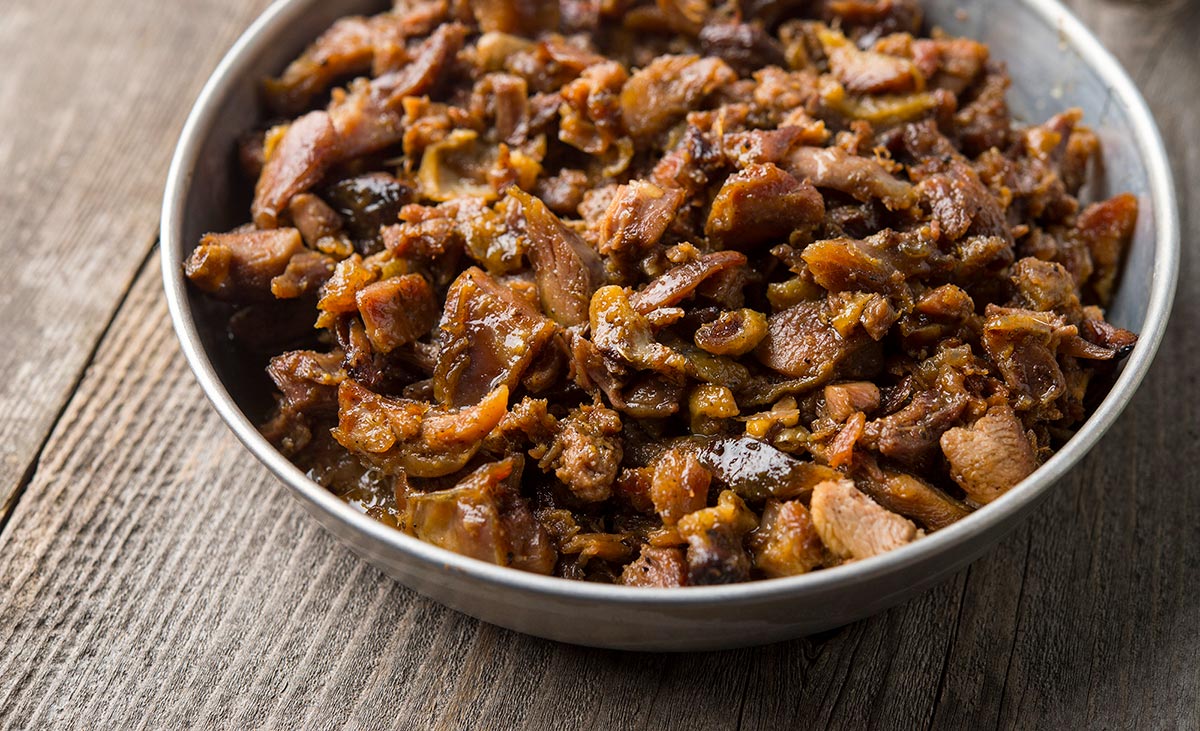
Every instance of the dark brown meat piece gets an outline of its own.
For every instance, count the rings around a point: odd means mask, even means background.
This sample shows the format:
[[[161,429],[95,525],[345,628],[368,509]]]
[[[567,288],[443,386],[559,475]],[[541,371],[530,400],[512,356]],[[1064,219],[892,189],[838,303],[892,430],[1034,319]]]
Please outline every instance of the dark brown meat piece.
[[[376,172],[344,179],[329,187],[326,193],[329,202],[346,222],[347,233],[360,243],[358,248],[364,253],[371,253],[379,248],[382,227],[396,223],[403,208],[414,200],[414,191],[411,186],[402,183],[390,174]]]
[[[469,6],[482,31],[487,32],[499,32],[523,35],[534,37],[540,31],[557,29],[559,21],[559,8],[557,3],[538,2],[534,0],[475,0]]]
[[[762,441],[748,437],[733,437],[709,440],[695,447],[695,454],[701,465],[708,469],[717,481],[748,500],[760,500],[773,497],[780,499],[806,498],[816,484],[824,480],[835,479],[837,474],[834,470],[814,463],[799,460]]]
[[[238,231],[222,234],[207,234],[189,257],[184,270],[192,283],[205,292],[222,299],[241,302],[271,299],[271,280],[285,272],[291,259],[304,249],[298,230],[291,228],[266,231]]]
[[[733,491],[721,492],[717,505],[694,512],[681,519],[678,525],[679,534],[688,542],[687,557],[689,585],[712,585],[733,583],[748,580],[752,561],[742,544],[744,536],[757,526],[754,515]]]
[[[970,426],[949,430],[941,438],[941,447],[950,465],[950,475],[976,504],[985,504],[995,500],[1033,472],[1038,466],[1037,458],[1021,424],[1011,409],[1006,406],[995,406],[988,410],[987,414]]]
[[[585,502],[598,502],[608,499],[622,459],[621,420],[617,413],[604,407],[583,406],[572,411],[559,425],[559,430],[539,466],[546,471],[553,470],[558,479],[566,485],[576,497]]]
[[[786,60],[781,44],[760,26],[752,23],[724,23],[705,25],[699,32],[700,46],[705,55],[721,58],[740,74],[748,75],[765,66],[786,66]]]
[[[805,236],[822,223],[825,215],[824,199],[810,184],[801,181],[771,163],[751,165],[727,178],[713,202],[704,231],[713,243],[745,250],[770,242],[786,241],[795,233]]]
[[[913,467],[925,466],[932,455],[936,452],[939,438],[946,430],[960,423],[961,418],[970,403],[966,394],[936,388],[917,394],[910,403],[898,411],[868,423],[865,432],[867,443],[881,454]]]
[[[645,250],[657,243],[673,220],[677,211],[684,201],[684,191],[673,188],[663,189],[649,182],[639,180],[618,188],[600,224],[598,251],[603,255],[618,252]]]
[[[814,487],[811,504],[811,515],[816,530],[826,548],[841,559],[860,560],[884,553],[909,543],[922,535],[912,522],[885,509],[858,490],[852,480],[840,479],[823,482]]]
[[[386,353],[420,339],[429,333],[437,322],[439,313],[433,292],[428,281],[421,274],[407,274],[371,284],[356,293],[357,305],[373,348],[378,352]]]
[[[865,468],[854,471],[859,489],[886,509],[914,520],[928,530],[935,531],[957,522],[971,513],[970,509],[959,501],[914,475],[900,471],[878,467],[867,458]]]
[[[318,415],[336,414],[338,406],[338,385],[347,378],[342,366],[342,354],[338,352],[326,353],[305,350],[286,352],[271,359],[267,372],[281,394],[280,410],[291,413]]]
[[[412,496],[407,499],[405,522],[412,534],[425,541],[460,554],[499,565],[542,574],[551,574],[558,558],[548,535],[536,520],[519,491],[523,460],[516,456],[502,461],[482,466],[452,489]]]
[[[754,352],[761,363],[786,376],[810,382],[813,389],[839,376],[852,377],[856,374],[867,375],[875,369],[878,352],[876,345],[864,332],[856,330],[848,338],[844,337],[829,323],[825,304],[821,302],[803,302],[769,317],[767,335]]]
[[[529,259],[534,271],[543,310],[560,325],[571,327],[587,322],[589,305],[593,294],[603,281],[602,264],[597,254],[574,231],[567,227],[538,199],[514,188],[508,192],[520,205],[525,217],[526,233],[529,240]]]
[[[631,303],[639,313],[646,315],[660,308],[672,307],[682,302],[699,288],[707,280],[723,271],[745,265],[747,260],[745,255],[734,251],[718,251],[701,257],[672,268],[630,298]]]
[[[1094,266],[1094,273],[1090,285],[1100,302],[1107,303],[1111,296],[1121,260],[1132,238],[1138,212],[1138,199],[1131,194],[1123,194],[1106,201],[1089,206],[1080,214],[1072,235],[1084,244],[1090,253]]]
[[[523,374],[555,331],[554,324],[535,310],[529,303],[479,269],[472,266],[457,278],[447,294],[445,306],[438,329],[441,346],[434,372],[434,390],[438,401],[449,406],[472,405],[501,385],[515,389]]]
[[[1075,328],[1068,326],[1063,318],[1057,314],[1007,308],[988,305],[981,342],[984,350],[1000,372],[1015,396],[1014,405],[1020,411],[1049,405],[1065,392],[1066,382],[1057,358],[1058,344],[1064,337],[1075,334]]]

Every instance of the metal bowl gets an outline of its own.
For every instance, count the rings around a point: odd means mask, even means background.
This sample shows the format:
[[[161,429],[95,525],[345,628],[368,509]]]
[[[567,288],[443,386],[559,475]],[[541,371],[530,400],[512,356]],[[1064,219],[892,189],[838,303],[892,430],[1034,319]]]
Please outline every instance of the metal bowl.
[[[204,232],[231,228],[247,219],[245,188],[235,184],[235,139],[259,120],[258,80],[277,72],[338,16],[383,10],[389,3],[373,0],[280,0],[255,22],[223,59],[200,95],[182,133],[167,182],[161,227],[163,275],[172,318],[185,354],[209,399],[240,440],[281,480],[316,519],[355,552],[416,591],[481,620],[542,637],[591,646],[647,650],[702,650],[752,645],[796,637],[849,623],[890,607],[942,581],[978,557],[1021,521],[1112,425],[1144,377],[1163,335],[1176,282],[1179,250],[1178,212],[1168,161],[1158,130],[1142,97],[1120,65],[1074,17],[1056,1],[925,0],[928,20],[952,33],[988,42],[995,57],[1007,61],[1014,83],[1010,99],[1014,113],[1025,121],[1040,121],[1062,109],[1078,105],[1103,142],[1106,174],[1093,185],[1096,197],[1129,190],[1140,197],[1142,216],[1109,319],[1142,335],[1111,392],[1073,439],[1040,469],[1000,499],[958,523],[889,554],[808,575],[718,587],[642,589],[568,581],[499,567],[437,548],[367,518],[306,477],[261,436],[247,413],[258,415],[265,387],[261,373],[236,360],[223,338],[223,317],[184,283],[181,264]]]

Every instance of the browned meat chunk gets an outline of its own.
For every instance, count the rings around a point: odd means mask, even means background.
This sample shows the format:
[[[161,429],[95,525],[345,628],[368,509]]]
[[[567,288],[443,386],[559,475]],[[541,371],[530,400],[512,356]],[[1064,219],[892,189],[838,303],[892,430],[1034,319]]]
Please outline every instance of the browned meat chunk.
[[[769,317],[767,335],[755,351],[755,355],[764,365],[792,378],[810,381],[812,387],[819,386],[840,375],[853,376],[857,371],[872,370],[874,343],[864,332],[856,331],[846,339],[828,322],[824,302],[803,302]]]
[[[621,440],[621,420],[616,412],[606,408],[583,406],[571,412],[559,425],[559,431],[539,466],[544,470],[554,470],[556,476],[581,500],[588,502],[599,502],[609,498],[623,455]]]
[[[439,402],[451,406],[462,406],[475,403],[499,386],[516,387],[521,377],[554,332],[554,324],[535,310],[530,304],[477,268],[473,267],[463,272],[450,288],[438,330],[441,345],[434,372],[434,390]]]
[[[320,415],[336,413],[338,405],[338,385],[347,378],[342,366],[342,354],[338,352],[326,353],[304,350],[284,353],[272,359],[266,371],[281,393],[280,410],[292,413],[306,413]]]
[[[336,264],[333,258],[315,251],[301,251],[291,257],[284,272],[271,280],[270,290],[274,297],[281,300],[299,298],[317,293],[334,273]]]
[[[753,514],[735,493],[727,490],[721,493],[716,506],[691,513],[680,520],[678,526],[679,534],[688,542],[687,557],[689,585],[709,585],[735,583],[749,579],[751,560],[743,545],[743,537],[758,525]]]
[[[637,370],[668,371],[683,371],[687,366],[686,359],[668,347],[656,341],[649,321],[635,310],[626,291],[620,287],[611,285],[602,288],[593,296],[590,309],[590,326],[594,345],[606,358]]]
[[[878,387],[874,383],[863,381],[832,384],[828,385],[824,388],[824,393],[826,413],[836,422],[843,422],[856,412],[870,413],[879,407],[881,400],[881,393]]]
[[[866,436],[868,443],[881,454],[914,467],[924,465],[937,448],[939,438],[948,429],[958,424],[968,405],[968,399],[964,394],[932,388],[915,396],[908,405],[896,412],[875,420],[866,425]]]
[[[598,256],[575,232],[567,227],[538,199],[513,188],[510,193],[520,204],[526,219],[530,262],[533,268],[543,309],[553,319],[561,325],[569,327],[584,324],[588,319],[589,305],[593,294],[603,281],[602,265]]]
[[[357,293],[357,305],[373,348],[378,352],[386,353],[422,338],[430,332],[437,321],[439,315],[433,292],[427,280],[419,274],[407,274],[371,284]]]
[[[499,565],[542,574],[551,574],[558,556],[548,537],[519,493],[522,463],[519,457],[510,458],[480,467],[452,489],[408,497],[404,522],[416,537],[457,553]]]
[[[911,61],[904,58],[860,50],[854,43],[838,32],[823,28],[817,31],[833,73],[848,91],[867,94],[902,93],[919,90],[924,84],[924,78]]]
[[[1092,204],[1081,213],[1072,234],[1085,244],[1092,257],[1094,271],[1091,286],[1101,303],[1107,303],[1112,293],[1121,260],[1133,236],[1138,210],[1138,199],[1131,194],[1122,194],[1102,203]]]
[[[477,0],[469,5],[482,31],[534,35],[539,31],[557,29],[559,19],[557,3],[543,3],[532,0]]]
[[[649,494],[655,510],[667,526],[676,524],[682,517],[706,507],[711,475],[693,453],[676,449],[665,452],[655,464]]]
[[[905,472],[877,467],[872,463],[865,469],[856,471],[857,485],[866,494],[886,509],[912,519],[930,531],[941,529],[969,515],[970,509],[958,500],[915,476]]]
[[[844,560],[860,560],[881,554],[909,543],[919,537],[921,533],[912,522],[885,509],[858,490],[852,480],[840,479],[823,482],[814,487],[811,504],[811,515],[814,526],[823,544],[835,555]]]
[[[267,158],[256,188],[252,210],[255,224],[264,229],[273,228],[277,225],[279,216],[286,208],[295,194],[302,193],[317,184],[338,157],[338,136],[330,115],[322,110],[304,115],[289,126]]]
[[[302,55],[290,64],[280,78],[268,80],[265,85],[267,97],[273,108],[280,113],[292,115],[299,113],[318,95],[329,87],[340,77],[363,73],[370,69],[374,54],[374,34],[371,21],[362,17],[348,17],[339,20],[306,49]]]
[[[634,74],[625,85],[620,94],[621,112],[625,127],[635,139],[649,138],[667,129],[680,120],[706,97],[721,87],[736,81],[737,75],[725,62],[715,58],[703,58],[696,56],[662,56]]]
[[[343,227],[343,218],[320,198],[307,192],[292,197],[288,208],[294,225],[300,232],[307,246],[315,248],[320,240],[326,237],[336,235]]]
[[[601,222],[599,232],[599,253],[606,254],[631,250],[645,250],[656,244],[663,235],[685,198],[684,191],[677,189],[664,189],[644,181],[636,181],[632,184],[619,186]]]
[[[697,345],[706,351],[717,355],[740,356],[753,351],[767,335],[767,318],[761,313],[747,308],[734,311],[722,313],[717,319],[698,328],[694,337]]]
[[[1002,495],[1033,472],[1038,466],[1037,458],[1021,424],[1011,409],[1005,406],[997,406],[969,427],[962,427],[949,430],[941,438],[942,449],[950,465],[950,474],[973,502],[980,504],[989,503]]]
[[[1058,344],[1064,337],[1075,334],[1075,328],[1066,325],[1065,320],[1057,314],[1005,308],[989,305],[981,341],[984,350],[1003,376],[1005,382],[1014,393],[1017,409],[1023,410],[1049,405],[1065,392],[1066,384],[1057,356]]]
[[[818,535],[809,510],[798,500],[785,501],[769,500],[764,507],[759,527],[751,534],[749,541],[754,561],[754,566],[766,576],[771,578],[791,576],[807,573],[822,566],[826,558],[826,551]]]
[[[743,254],[733,251],[720,251],[704,255],[668,270],[630,298],[632,304],[639,313],[647,315],[656,310],[677,305],[693,294],[705,281],[723,272],[746,264],[747,260]]]
[[[207,234],[186,262],[186,273],[192,283],[204,291],[222,299],[237,301],[250,301],[270,299],[272,280],[286,271],[292,258],[304,249],[299,232],[293,228],[267,231],[239,231],[223,234]]]
[[[508,387],[501,386],[487,395],[476,405],[455,411],[442,410],[426,402],[385,397],[367,390],[353,380],[344,380],[339,387],[338,425],[332,433],[340,444],[363,455],[391,474],[405,473],[417,477],[442,477],[462,469],[479,450],[483,440],[499,423],[506,413]]]
[[[890,210],[898,210],[908,208],[916,204],[918,197],[916,190],[908,183],[897,179],[872,158],[852,155],[841,148],[800,147],[789,152],[780,165],[799,180],[806,181],[820,188],[828,188],[848,194],[863,202],[879,200]]]
[[[627,565],[622,572],[619,583],[629,586],[664,588],[684,586],[687,580],[687,564],[680,549],[672,547],[658,547],[644,545],[637,559]]]
[[[747,249],[774,241],[785,241],[795,232],[805,236],[822,223],[825,213],[824,200],[812,186],[795,178],[771,163],[750,165],[727,179],[714,200],[705,228],[706,235],[716,243],[740,249]]]

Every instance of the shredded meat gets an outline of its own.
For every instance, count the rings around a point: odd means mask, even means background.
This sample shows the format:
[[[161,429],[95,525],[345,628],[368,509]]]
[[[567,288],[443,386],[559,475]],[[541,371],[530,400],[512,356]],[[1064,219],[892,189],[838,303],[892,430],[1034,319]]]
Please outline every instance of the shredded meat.
[[[1139,222],[1137,196],[1085,199],[1104,146],[1076,109],[1064,109],[1040,124],[1015,124],[1006,102],[1009,74],[984,44],[925,28],[918,0],[479,0],[403,0],[382,14],[341,18],[264,86],[265,115],[231,150],[248,176],[248,225],[203,236],[187,259],[186,275],[228,318],[231,355],[266,362],[274,398],[260,428],[278,449],[334,493],[386,523],[441,547],[494,564],[579,580],[661,588],[803,575],[891,550],[963,519],[1024,479],[1071,437],[1137,344],[1137,336],[1105,318]]]

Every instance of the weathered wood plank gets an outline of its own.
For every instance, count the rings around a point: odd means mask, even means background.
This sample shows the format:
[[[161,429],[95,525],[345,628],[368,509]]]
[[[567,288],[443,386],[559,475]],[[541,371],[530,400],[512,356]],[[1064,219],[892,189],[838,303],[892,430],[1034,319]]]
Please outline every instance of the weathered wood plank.
[[[1183,200],[1185,256],[1179,303],[1160,361],[1119,425],[1023,528],[957,578],[893,611],[827,635],[764,648],[691,656],[633,655],[560,646],[483,625],[439,607],[397,586],[329,539],[230,436],[199,393],[173,343],[153,266],[143,271],[50,439],[25,497],[0,540],[0,726],[40,727],[86,721],[101,727],[599,728],[982,727],[1195,727],[1200,725],[1200,607],[1192,599],[1200,565],[1200,385],[1192,367],[1199,357],[1200,294],[1186,284],[1200,277],[1194,242],[1200,238],[1200,120],[1192,81],[1200,70],[1191,39],[1200,31],[1200,8],[1185,2],[1133,4],[1088,0],[1075,3],[1143,83],[1171,146]]]
[[[6,346],[0,353],[0,371],[7,374],[0,401],[0,518],[7,514],[16,493],[132,277],[154,242],[163,183],[173,141],[201,84],[233,39],[268,2],[222,0],[181,6],[149,0],[6,0],[0,13],[0,162],[5,178],[0,195],[0,306],[5,315]]]

